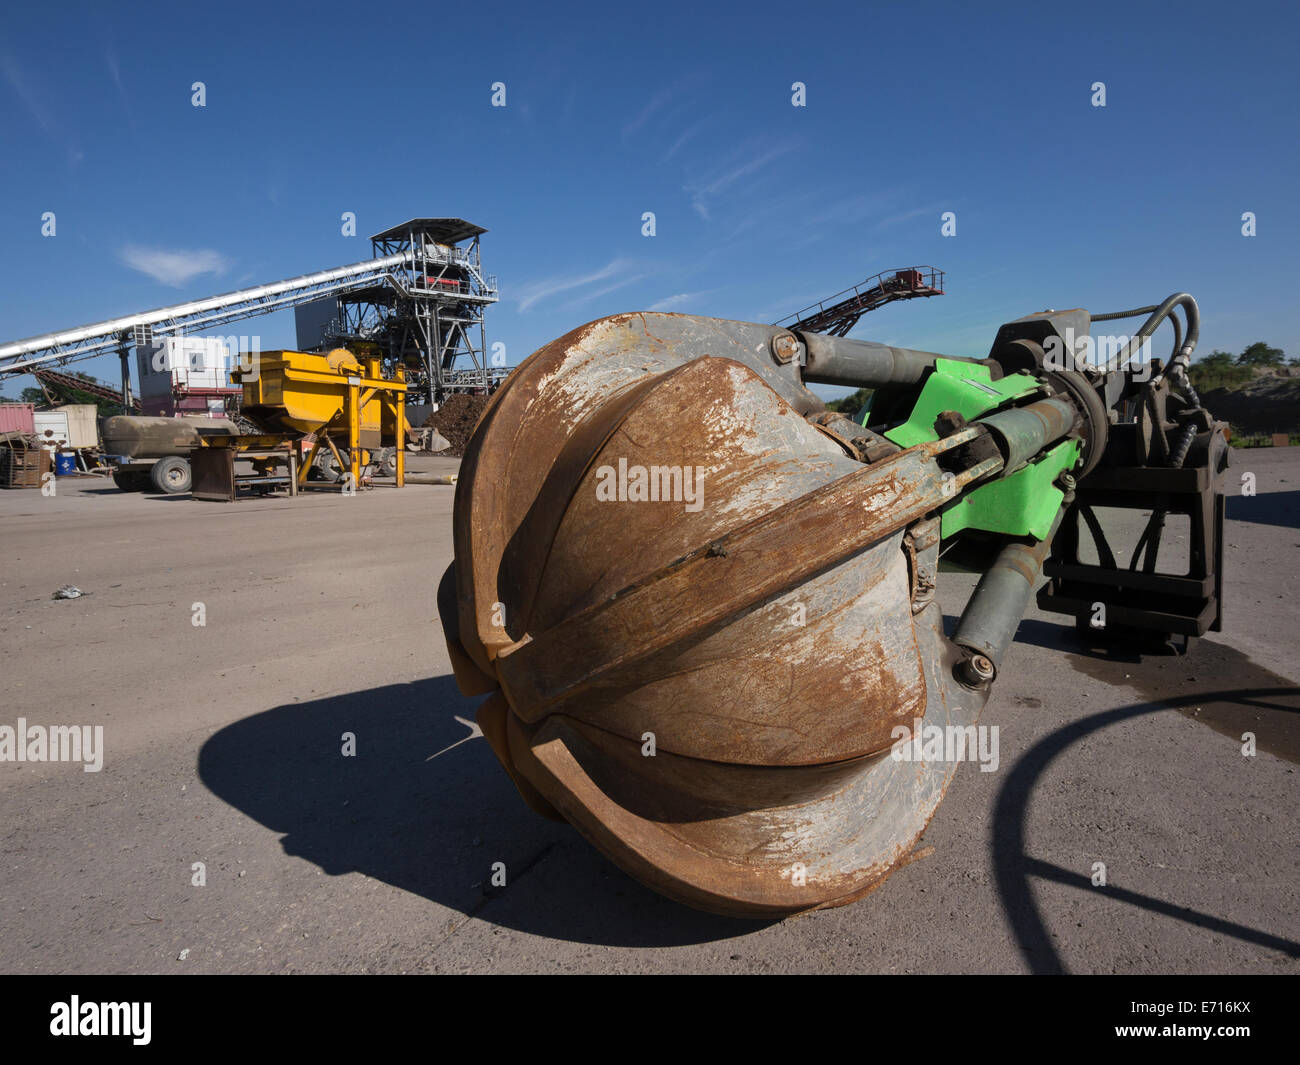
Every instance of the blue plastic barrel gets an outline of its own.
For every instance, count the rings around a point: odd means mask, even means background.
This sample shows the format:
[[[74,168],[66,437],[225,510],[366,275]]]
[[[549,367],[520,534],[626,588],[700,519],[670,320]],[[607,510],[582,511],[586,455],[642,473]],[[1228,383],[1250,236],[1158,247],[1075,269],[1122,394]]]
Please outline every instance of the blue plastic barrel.
[[[56,476],[62,476],[77,474],[76,456],[70,453],[60,453],[55,456],[55,470]]]

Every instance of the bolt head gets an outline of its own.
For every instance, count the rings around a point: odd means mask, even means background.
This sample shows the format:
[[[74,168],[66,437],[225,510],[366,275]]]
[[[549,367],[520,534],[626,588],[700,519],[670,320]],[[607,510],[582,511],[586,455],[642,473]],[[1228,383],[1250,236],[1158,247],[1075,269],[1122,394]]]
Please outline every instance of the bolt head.
[[[970,681],[977,684],[985,684],[990,682],[995,678],[996,668],[989,658],[981,654],[975,654],[964,662],[964,672]]]
[[[779,363],[789,363],[798,353],[799,343],[793,335],[787,333],[779,335],[772,340],[772,347],[773,355]]]

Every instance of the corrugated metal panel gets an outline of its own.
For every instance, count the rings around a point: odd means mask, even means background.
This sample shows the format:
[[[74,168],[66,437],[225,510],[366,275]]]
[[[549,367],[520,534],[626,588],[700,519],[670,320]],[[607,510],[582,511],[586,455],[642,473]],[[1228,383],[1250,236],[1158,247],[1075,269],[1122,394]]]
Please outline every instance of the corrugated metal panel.
[[[295,307],[295,325],[297,346],[302,350],[309,350],[322,345],[324,326],[339,317],[337,297],[330,296],[325,298]]]
[[[68,421],[68,443],[71,448],[92,448],[98,446],[97,415],[97,407],[93,404],[67,404],[58,406],[55,410],[66,414]]]
[[[5,403],[0,405],[0,432],[13,432],[32,433],[34,429],[33,415],[34,411],[34,404],[26,403]]]

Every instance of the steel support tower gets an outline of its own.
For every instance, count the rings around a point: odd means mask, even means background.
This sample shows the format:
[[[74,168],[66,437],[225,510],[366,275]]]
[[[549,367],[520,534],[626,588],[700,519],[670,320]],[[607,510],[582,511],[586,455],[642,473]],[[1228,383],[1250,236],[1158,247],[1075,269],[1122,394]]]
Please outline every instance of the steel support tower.
[[[485,308],[499,299],[495,276],[483,274],[479,239],[486,229],[459,218],[416,218],[372,236],[374,258],[388,260],[400,255],[400,265],[388,271],[384,283],[338,294],[338,318],[326,328],[325,343],[374,343],[391,361],[403,364],[407,369],[408,397],[436,403],[451,392],[489,389],[506,375],[505,366],[491,366],[487,357],[484,321]]]

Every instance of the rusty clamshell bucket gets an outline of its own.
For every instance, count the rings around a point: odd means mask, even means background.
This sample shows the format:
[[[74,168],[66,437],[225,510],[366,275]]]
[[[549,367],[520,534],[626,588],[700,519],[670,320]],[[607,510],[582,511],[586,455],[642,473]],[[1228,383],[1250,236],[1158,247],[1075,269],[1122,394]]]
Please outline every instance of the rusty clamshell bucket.
[[[776,916],[849,902],[867,893],[906,858],[944,794],[954,763],[893,758],[890,746],[918,718],[941,727],[973,725],[987,697],[987,686],[960,683],[955,674],[966,652],[945,638],[933,587],[938,538],[933,513],[952,491],[994,470],[995,458],[954,475],[940,468],[941,456],[973,438],[971,430],[867,460],[814,419],[823,406],[802,384],[796,359],[782,360],[779,328],[678,315],[643,312],[594,321],[539,350],[507,378],[484,413],[463,460],[454,511],[455,561],[439,588],[439,608],[457,681],[465,694],[492,693],[479,709],[480,724],[498,758],[534,810],[567,820],[622,869],[668,897],[702,909],[737,916]]]

